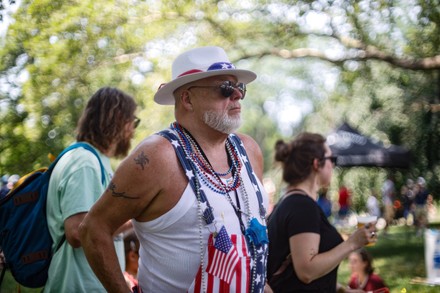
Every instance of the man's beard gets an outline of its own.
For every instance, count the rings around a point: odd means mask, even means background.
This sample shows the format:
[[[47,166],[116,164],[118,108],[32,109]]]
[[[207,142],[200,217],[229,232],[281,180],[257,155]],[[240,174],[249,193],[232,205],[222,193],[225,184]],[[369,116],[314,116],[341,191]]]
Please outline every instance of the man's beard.
[[[120,158],[127,156],[131,146],[131,138],[125,138],[121,140],[117,144],[115,152],[115,157]]]
[[[203,121],[209,126],[218,131],[226,134],[230,134],[239,128],[241,124],[241,118],[239,114],[233,116],[229,116],[226,111],[221,113],[213,111],[206,111],[203,116]]]

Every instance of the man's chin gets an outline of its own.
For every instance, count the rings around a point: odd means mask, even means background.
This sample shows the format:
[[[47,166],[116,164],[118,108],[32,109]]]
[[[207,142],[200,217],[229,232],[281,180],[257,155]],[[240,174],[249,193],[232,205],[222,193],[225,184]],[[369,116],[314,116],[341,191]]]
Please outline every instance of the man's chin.
[[[236,126],[230,127],[222,131],[220,132],[222,132],[229,135],[230,134],[234,133],[235,132],[239,129],[240,125]]]

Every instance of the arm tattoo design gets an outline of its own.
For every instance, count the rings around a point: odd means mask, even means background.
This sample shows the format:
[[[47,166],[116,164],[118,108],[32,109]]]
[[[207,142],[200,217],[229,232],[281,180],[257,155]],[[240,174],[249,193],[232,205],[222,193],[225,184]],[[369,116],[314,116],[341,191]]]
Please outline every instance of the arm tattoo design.
[[[311,257],[313,257],[317,255],[318,253],[313,249],[311,249],[310,254]]]
[[[144,168],[145,164],[149,163],[149,159],[148,158],[144,153],[143,151],[142,151],[137,158],[134,159],[134,161],[142,167],[142,170],[144,170]]]
[[[125,192],[116,192],[116,185],[112,182],[110,182],[108,189],[112,192],[112,196],[115,197],[119,197],[129,199],[139,199],[139,197],[135,197],[126,195]]]

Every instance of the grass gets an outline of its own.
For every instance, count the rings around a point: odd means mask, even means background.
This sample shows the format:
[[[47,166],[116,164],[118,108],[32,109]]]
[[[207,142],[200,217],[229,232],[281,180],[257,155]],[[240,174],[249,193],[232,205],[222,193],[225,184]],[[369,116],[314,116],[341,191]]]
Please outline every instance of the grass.
[[[386,236],[379,234],[378,241],[375,246],[366,248],[373,254],[375,270],[384,280],[390,289],[390,293],[410,293],[414,292],[421,293],[429,293],[440,292],[440,286],[432,286],[420,284],[415,284],[411,281],[417,278],[426,278],[424,255],[424,237],[416,237],[413,228],[405,226],[394,226],[389,229],[389,234]],[[3,293],[10,293],[17,292],[17,285],[8,270],[0,290]],[[342,284],[347,284],[349,279],[349,270],[348,263],[345,259],[339,267],[338,276],[338,281]],[[21,293],[32,293],[41,292],[41,289],[33,289],[21,287]]]
[[[35,289],[31,288],[27,288],[22,286],[19,286],[13,278],[9,270],[8,270],[5,275],[4,279],[1,285],[0,290],[1,293],[12,293],[16,292],[27,293],[38,293],[42,292],[42,288]]]
[[[375,271],[382,277],[389,288],[391,293],[408,293],[412,292],[423,293],[440,292],[440,286],[433,286],[422,284],[417,284],[413,281],[419,278],[426,278],[424,247],[424,236],[417,237],[413,228],[406,226],[394,226],[389,229],[389,232],[386,236],[379,234],[378,241],[376,245],[366,248],[372,255],[374,260],[373,264]],[[347,260],[344,260],[339,267],[338,276],[338,281],[344,285],[348,284],[350,273]]]

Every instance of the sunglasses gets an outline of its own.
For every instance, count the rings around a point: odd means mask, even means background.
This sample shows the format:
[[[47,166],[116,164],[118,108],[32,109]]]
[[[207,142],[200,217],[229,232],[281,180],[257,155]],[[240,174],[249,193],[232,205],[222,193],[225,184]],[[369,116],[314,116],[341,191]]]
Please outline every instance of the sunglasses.
[[[137,128],[139,126],[141,119],[135,116],[133,121],[134,125],[134,128]]]
[[[321,159],[323,160],[328,160],[326,159],[330,160],[333,165],[335,165],[337,161],[337,156],[326,156]]]
[[[220,88],[221,93],[223,97],[228,98],[232,95],[235,89],[238,89],[241,94],[241,99],[245,99],[244,98],[246,94],[246,85],[243,83],[237,83],[235,84],[231,81],[225,81],[220,84],[221,85],[205,86],[197,86],[197,85],[189,87],[187,90],[189,90],[193,88]]]

